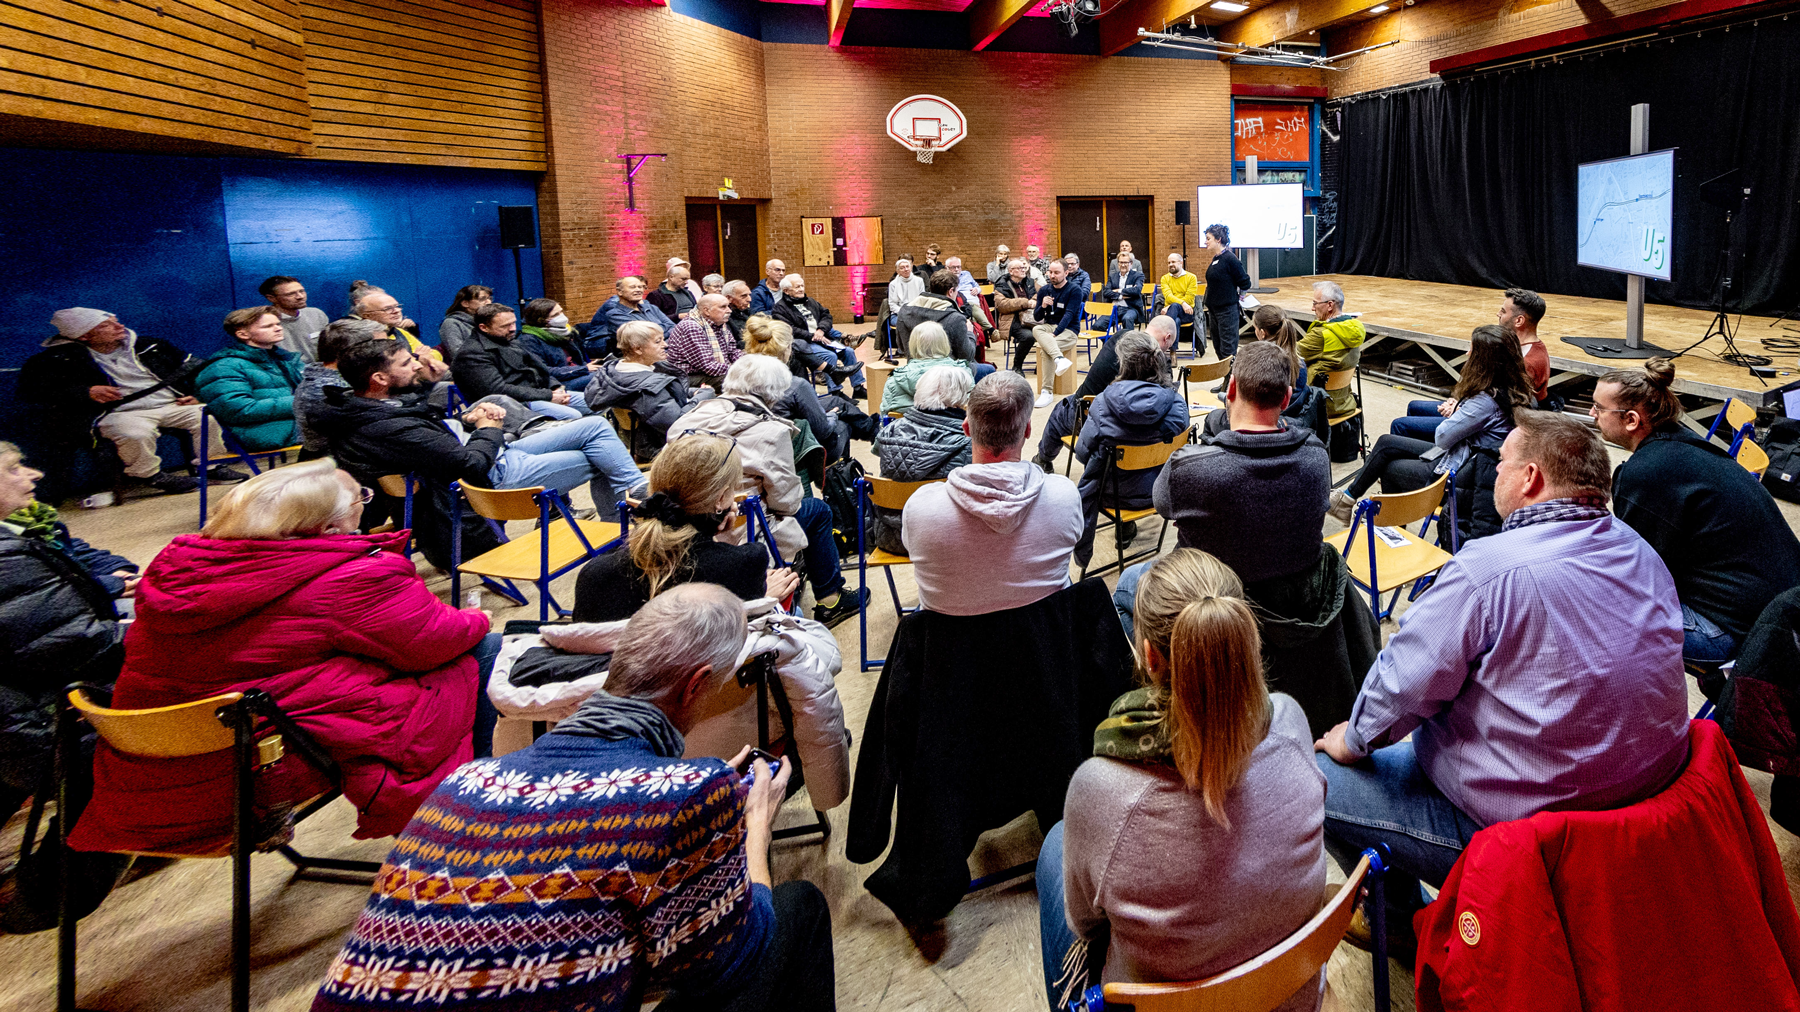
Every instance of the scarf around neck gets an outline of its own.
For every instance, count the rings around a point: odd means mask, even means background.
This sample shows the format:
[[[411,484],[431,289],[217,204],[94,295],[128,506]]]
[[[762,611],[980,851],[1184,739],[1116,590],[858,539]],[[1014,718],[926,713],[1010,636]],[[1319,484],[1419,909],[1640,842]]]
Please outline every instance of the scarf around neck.
[[[34,500],[3,518],[6,524],[18,529],[20,536],[44,542],[58,549],[64,548],[56,526],[59,518],[58,511],[51,505]]]
[[[593,737],[614,741],[635,738],[644,740],[654,753],[665,758],[681,757],[685,747],[683,736],[663,712],[653,704],[643,699],[613,696],[603,691],[596,691],[582,705],[575,714],[559,723],[550,733]]]
[[[1129,761],[1168,761],[1172,755],[1172,742],[1160,703],[1151,686],[1132,690],[1118,697],[1110,706],[1107,718],[1096,727],[1093,755]]]

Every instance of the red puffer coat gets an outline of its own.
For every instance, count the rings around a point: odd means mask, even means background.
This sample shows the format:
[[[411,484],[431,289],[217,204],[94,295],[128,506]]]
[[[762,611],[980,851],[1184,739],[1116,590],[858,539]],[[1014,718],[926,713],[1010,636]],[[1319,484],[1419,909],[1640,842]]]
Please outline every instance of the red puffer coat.
[[[126,661],[115,686],[114,707],[139,708],[177,704],[228,691],[260,688],[270,696],[343,767],[343,792],[359,809],[359,839],[396,834],[443,778],[470,758],[478,675],[470,650],[490,631],[486,615],[452,608],[427,590],[411,562],[399,554],[405,532],[274,541],[209,539],[198,535],[177,536],[147,568],[137,592],[137,618],[126,635]],[[96,759],[96,794],[77,828],[80,849],[145,848],[145,828],[167,843],[215,832],[208,791],[175,769],[189,760],[135,760],[101,748]],[[143,764],[169,764],[161,779]]]

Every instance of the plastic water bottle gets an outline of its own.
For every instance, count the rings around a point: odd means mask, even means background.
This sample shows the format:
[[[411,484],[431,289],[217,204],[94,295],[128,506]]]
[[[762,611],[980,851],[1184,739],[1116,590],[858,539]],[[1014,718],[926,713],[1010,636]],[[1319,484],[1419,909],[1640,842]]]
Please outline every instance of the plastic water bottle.
[[[482,606],[482,594],[480,588],[471,588],[464,592],[464,608],[479,610]]]
[[[97,509],[110,507],[114,505],[115,501],[114,493],[110,491],[104,491],[89,496],[81,500],[79,504],[83,509]]]

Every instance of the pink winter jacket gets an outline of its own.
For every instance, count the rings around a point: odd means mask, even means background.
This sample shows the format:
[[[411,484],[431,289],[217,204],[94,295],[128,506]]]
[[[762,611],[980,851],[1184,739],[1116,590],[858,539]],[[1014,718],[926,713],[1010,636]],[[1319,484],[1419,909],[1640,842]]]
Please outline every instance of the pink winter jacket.
[[[343,792],[359,811],[359,839],[395,835],[445,776],[472,757],[471,738],[479,674],[470,652],[490,630],[485,614],[453,608],[429,592],[410,561],[398,553],[406,532],[375,535],[339,535],[280,541],[209,539],[196,534],[177,537],[150,563],[137,590],[137,618],[126,635],[126,659],[116,684],[113,706],[126,709],[171,705],[229,691],[261,688],[330,753],[343,770]],[[125,758],[102,748],[96,758],[96,793],[88,813],[107,811],[106,784],[143,778],[107,776],[109,763],[122,768]],[[172,784],[155,801],[170,816],[161,831],[177,829],[183,805],[196,803]],[[142,811],[148,798],[120,798],[120,811]]]

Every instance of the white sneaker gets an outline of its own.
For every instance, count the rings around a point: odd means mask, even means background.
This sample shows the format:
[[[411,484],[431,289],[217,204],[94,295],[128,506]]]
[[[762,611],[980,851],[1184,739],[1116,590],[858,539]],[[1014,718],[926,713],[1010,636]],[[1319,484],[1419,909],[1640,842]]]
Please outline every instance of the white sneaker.
[[[1042,408],[1050,406],[1053,402],[1054,398],[1052,392],[1048,389],[1041,391],[1035,402],[1035,408]]]
[[[1072,361],[1068,358],[1059,356],[1056,360],[1055,371],[1055,375],[1060,376],[1066,373],[1073,365]]]

